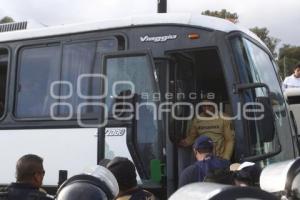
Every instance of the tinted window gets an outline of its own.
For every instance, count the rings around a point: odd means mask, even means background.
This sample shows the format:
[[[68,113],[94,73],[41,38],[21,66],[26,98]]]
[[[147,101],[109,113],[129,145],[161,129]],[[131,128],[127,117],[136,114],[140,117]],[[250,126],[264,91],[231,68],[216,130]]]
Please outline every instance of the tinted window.
[[[50,113],[51,105],[55,105],[53,109],[55,117],[60,116],[71,116],[76,117],[77,109],[80,104],[91,100],[90,96],[96,96],[101,94],[100,85],[100,78],[92,76],[100,74],[101,53],[117,50],[117,40],[110,40],[93,41],[85,42],[67,43],[63,45],[29,48],[25,48],[20,52],[19,59],[19,78],[17,90],[17,101],[15,115],[20,118],[37,117],[49,117]],[[83,106],[81,110],[82,114],[95,113],[100,109],[94,106]],[[55,84],[53,91],[55,96],[50,94],[51,84],[55,81],[64,81],[59,84]],[[70,108],[74,111],[70,114]],[[82,74],[84,77],[80,78]],[[80,90],[81,96],[79,94]]]
[[[0,119],[4,113],[5,104],[6,96],[6,85],[7,81],[8,63],[8,52],[6,49],[0,48]]]
[[[72,96],[68,99],[63,101],[73,106],[74,113],[77,113],[77,109],[80,104],[90,101],[92,96],[101,96],[100,82],[100,78],[96,76],[94,77],[93,75],[100,75],[101,54],[108,51],[112,51],[117,49],[117,45],[115,40],[103,40],[96,42],[95,41],[87,42],[76,43],[64,45],[63,52],[62,76],[62,80],[70,82],[73,86]],[[82,115],[86,114],[95,113],[99,111],[99,106],[84,106],[81,110]],[[70,91],[70,87],[64,84],[62,87],[61,95],[67,95]],[[61,106],[59,112],[59,114],[63,115],[68,114],[69,110],[66,106]],[[82,96],[79,96],[78,87]],[[84,74],[84,77],[79,76]]]
[[[77,43],[64,46],[63,53],[62,76],[62,80],[72,83],[72,96],[68,99],[64,101],[72,105],[75,112],[79,104],[87,100],[80,98],[77,94],[77,86],[78,80],[80,75],[84,74],[88,74],[99,73],[99,66],[95,66],[95,63],[94,63],[96,55],[96,42],[88,42],[86,43]],[[92,95],[93,87],[93,82],[88,79],[90,78],[85,78],[80,83],[80,88],[81,92],[85,95]],[[67,95],[70,91],[70,87],[64,84],[63,83],[62,88],[61,95]],[[94,108],[84,107],[82,111],[83,114],[88,112],[92,112]],[[69,111],[64,107],[60,107],[60,114],[67,114]]]
[[[20,54],[19,73],[19,78],[17,88],[17,103],[15,112],[16,116],[21,118],[28,117],[46,117],[50,115],[50,105],[56,101],[50,96],[50,87],[52,82],[60,79],[60,46],[53,46],[51,47],[41,47],[37,48],[23,49]]]

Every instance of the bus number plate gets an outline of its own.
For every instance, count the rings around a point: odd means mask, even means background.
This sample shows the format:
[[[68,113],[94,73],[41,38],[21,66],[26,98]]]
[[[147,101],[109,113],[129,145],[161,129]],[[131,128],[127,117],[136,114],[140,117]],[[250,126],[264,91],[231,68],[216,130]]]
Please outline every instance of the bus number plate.
[[[126,128],[105,128],[105,136],[123,136],[126,132]]]

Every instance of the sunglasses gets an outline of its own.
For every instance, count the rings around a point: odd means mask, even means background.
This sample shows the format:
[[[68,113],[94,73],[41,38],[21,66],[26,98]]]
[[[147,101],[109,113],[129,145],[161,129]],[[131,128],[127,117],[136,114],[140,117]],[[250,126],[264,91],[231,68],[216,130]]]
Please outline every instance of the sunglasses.
[[[40,174],[44,176],[45,174],[45,172],[46,171],[43,170],[35,172],[35,174]]]

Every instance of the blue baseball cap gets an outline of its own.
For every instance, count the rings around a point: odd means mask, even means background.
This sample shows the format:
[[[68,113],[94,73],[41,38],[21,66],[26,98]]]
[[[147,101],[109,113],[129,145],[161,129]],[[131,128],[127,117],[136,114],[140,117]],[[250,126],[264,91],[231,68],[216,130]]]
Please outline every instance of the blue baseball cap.
[[[201,136],[199,136],[195,141],[193,145],[193,148],[197,150],[200,149],[213,149],[213,143],[212,139],[207,136],[203,135]]]

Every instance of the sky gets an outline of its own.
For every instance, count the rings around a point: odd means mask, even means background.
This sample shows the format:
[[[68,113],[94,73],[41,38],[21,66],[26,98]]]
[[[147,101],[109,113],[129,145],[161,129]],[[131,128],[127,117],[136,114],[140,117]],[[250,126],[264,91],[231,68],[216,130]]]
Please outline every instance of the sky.
[[[100,20],[140,14],[155,13],[157,9],[157,0],[0,0],[0,19],[4,16],[11,16],[17,21],[21,21],[25,20],[29,22],[29,28],[33,28],[63,24]],[[300,0],[168,0],[168,12],[172,13],[177,12],[183,12],[200,13],[206,10],[217,10],[226,9],[231,12],[236,12],[239,17],[239,25],[249,28],[256,27],[266,27],[270,30],[270,35],[281,40],[280,45],[284,44],[288,44],[300,46]]]

